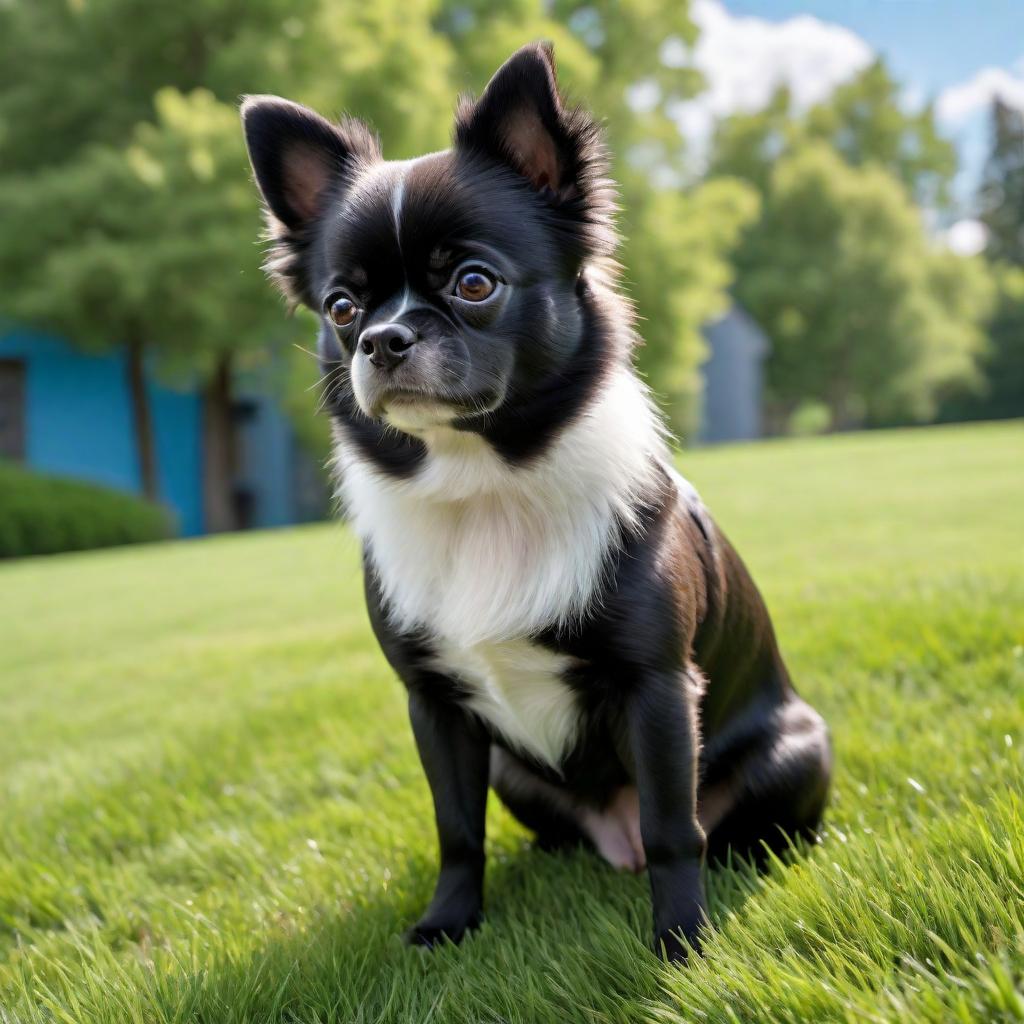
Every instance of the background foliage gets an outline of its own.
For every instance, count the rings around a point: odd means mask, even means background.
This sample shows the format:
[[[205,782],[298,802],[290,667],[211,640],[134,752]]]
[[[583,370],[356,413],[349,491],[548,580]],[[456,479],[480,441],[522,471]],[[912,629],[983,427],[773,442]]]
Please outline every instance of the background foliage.
[[[0,559],[74,551],[126,544],[163,540],[172,535],[172,524],[165,509],[131,495],[96,485],[32,473],[19,466],[0,461]]]
[[[251,0],[202,0],[156,7],[141,0],[13,0],[0,6],[0,207],[1,315],[57,331],[85,349],[125,345],[167,376],[207,382],[209,481],[226,480],[232,460],[225,410],[236,372],[309,333],[305,320],[288,322],[258,271],[258,211],[237,124],[237,99],[247,92],[279,92],[330,113],[357,112],[380,132],[387,157],[400,158],[446,145],[455,93],[477,89],[514,47],[541,36],[555,41],[564,87],[604,117],[621,192],[624,282],[638,309],[645,341],[638,361],[684,436],[692,434],[699,408],[702,326],[738,297],[773,338],[768,370],[770,425],[775,429],[840,428],[1016,410],[1020,388],[1005,385],[1008,365],[1019,367],[1021,308],[1013,274],[954,256],[937,243],[928,226],[947,206],[956,153],[937,131],[931,107],[905,111],[898,83],[879,61],[808,111],[797,112],[784,89],[763,112],[735,115],[719,123],[707,161],[688,147],[671,115],[674,104],[700,91],[700,75],[684,61],[659,59],[669,42],[691,48],[697,35],[685,2],[665,0],[484,4],[474,0]],[[1022,265],[1021,117],[1003,109],[982,200],[1000,264]],[[144,466],[152,457],[144,395],[138,394],[135,414]],[[281,389],[307,386],[315,378],[308,374],[282,374]],[[991,346],[985,332],[993,309],[997,312]],[[312,402],[289,401],[307,417]],[[143,473],[154,497],[156,473]]]
[[[1007,417],[1024,415],[1024,113],[1009,107],[997,100],[992,107],[992,146],[978,198],[980,216],[988,231],[987,256],[992,263],[998,299],[994,316],[989,327],[990,345],[982,362],[982,386],[972,393],[956,395],[944,411],[947,419],[964,418]]]

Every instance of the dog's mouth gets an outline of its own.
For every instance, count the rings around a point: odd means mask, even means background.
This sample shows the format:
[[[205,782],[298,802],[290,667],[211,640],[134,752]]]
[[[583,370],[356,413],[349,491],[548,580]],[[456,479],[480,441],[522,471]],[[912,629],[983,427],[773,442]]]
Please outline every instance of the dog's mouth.
[[[385,414],[387,410],[394,406],[423,404],[427,403],[440,405],[445,403],[440,396],[425,388],[402,386],[384,388],[378,392],[373,413],[378,416]]]
[[[499,396],[482,396],[476,399],[441,396],[423,391],[403,390],[388,395],[381,405],[377,418],[405,432],[417,433],[433,427],[455,425],[462,429],[473,429],[473,424],[489,416],[502,403]]]
[[[459,405],[429,392],[414,389],[401,388],[390,390],[382,395],[377,405],[376,417],[401,430],[414,432],[436,426],[449,424],[461,415]]]
[[[479,417],[487,416],[504,402],[506,387],[496,381],[488,381],[482,389],[471,373],[459,372],[437,357],[425,360],[422,355],[395,368],[386,375],[368,371],[365,363],[353,366],[352,382],[357,402],[363,413],[369,418],[407,432],[415,433],[434,427],[453,424],[470,429]]]
[[[418,408],[424,416],[428,411],[435,421],[446,421],[458,416],[458,407],[440,389],[430,386],[430,382],[423,381],[418,373],[404,372],[400,370],[389,379],[381,379],[374,375],[354,376],[353,383],[358,406],[368,418],[382,422],[394,422],[392,418]]]

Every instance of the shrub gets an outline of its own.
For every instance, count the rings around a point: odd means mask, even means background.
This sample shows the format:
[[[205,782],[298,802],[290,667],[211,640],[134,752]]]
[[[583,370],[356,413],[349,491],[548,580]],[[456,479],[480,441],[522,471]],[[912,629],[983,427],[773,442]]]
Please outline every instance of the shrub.
[[[810,399],[802,401],[791,415],[788,422],[788,433],[794,436],[812,436],[826,433],[830,428],[832,421],[832,412],[825,403]]]
[[[94,484],[33,473],[13,464],[0,462],[0,558],[54,553],[165,539],[173,534],[172,520],[165,509],[136,497]]]

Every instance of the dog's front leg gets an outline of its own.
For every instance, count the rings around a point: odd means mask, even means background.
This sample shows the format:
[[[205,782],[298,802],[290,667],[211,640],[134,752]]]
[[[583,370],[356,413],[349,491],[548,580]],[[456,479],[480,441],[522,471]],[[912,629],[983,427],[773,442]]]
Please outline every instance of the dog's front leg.
[[[686,960],[688,943],[696,948],[700,928],[707,922],[705,893],[700,870],[707,840],[697,818],[697,762],[699,745],[694,700],[685,671],[646,671],[632,682],[626,704],[627,727],[639,796],[640,823],[652,895],[655,949],[674,961]]]
[[[440,850],[440,870],[433,899],[423,917],[406,935],[411,944],[432,946],[446,937],[454,942],[460,941],[466,931],[478,926],[482,914],[485,824],[489,765],[489,739],[476,720],[456,704],[436,697],[419,689],[411,689],[409,700],[410,716],[418,749],[433,797]]]

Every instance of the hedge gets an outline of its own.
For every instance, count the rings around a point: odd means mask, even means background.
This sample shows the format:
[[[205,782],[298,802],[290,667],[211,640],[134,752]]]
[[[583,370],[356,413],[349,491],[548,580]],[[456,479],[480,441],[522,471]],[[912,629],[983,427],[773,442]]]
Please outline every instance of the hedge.
[[[0,558],[45,554],[159,540],[170,537],[174,532],[170,515],[165,509],[134,496],[93,484],[30,472],[15,464],[0,461]]]

